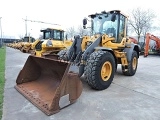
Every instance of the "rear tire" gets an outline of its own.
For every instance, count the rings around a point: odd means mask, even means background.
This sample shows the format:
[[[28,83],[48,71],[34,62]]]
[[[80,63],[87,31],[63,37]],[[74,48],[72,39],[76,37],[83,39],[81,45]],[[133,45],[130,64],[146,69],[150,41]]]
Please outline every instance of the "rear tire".
[[[94,89],[99,90],[103,90],[109,87],[112,81],[113,81],[115,70],[115,61],[113,56],[110,52],[106,51],[96,51],[92,53],[89,58],[87,62],[86,68],[85,71],[85,75],[89,86],[90,86]]]
[[[133,51],[132,55],[131,60],[128,64],[128,71],[124,71],[126,70],[122,67],[122,71],[124,75],[128,76],[132,76],[136,73],[138,62],[138,56],[136,51]]]

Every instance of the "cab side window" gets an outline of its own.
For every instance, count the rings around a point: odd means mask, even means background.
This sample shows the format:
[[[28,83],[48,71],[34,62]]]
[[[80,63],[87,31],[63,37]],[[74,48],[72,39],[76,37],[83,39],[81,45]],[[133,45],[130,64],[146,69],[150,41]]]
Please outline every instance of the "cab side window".
[[[123,38],[125,34],[125,18],[122,14],[120,17],[120,21],[119,34],[119,40],[120,42]]]

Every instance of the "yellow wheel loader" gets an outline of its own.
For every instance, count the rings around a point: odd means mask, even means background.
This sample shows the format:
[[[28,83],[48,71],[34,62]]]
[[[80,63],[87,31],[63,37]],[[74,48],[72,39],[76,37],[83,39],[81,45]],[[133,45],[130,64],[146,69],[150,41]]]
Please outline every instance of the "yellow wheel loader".
[[[79,76],[82,76],[84,74],[88,84],[93,88],[98,90],[102,90],[108,88],[113,80],[115,71],[116,71],[118,63],[119,65],[120,63],[122,67],[122,71],[124,75],[132,76],[136,73],[138,62],[139,54],[140,50],[141,50],[139,45],[133,43],[131,39],[127,36],[127,25],[128,17],[119,11],[117,10],[113,10],[115,11],[111,11],[107,12],[103,11],[100,13],[90,15],[93,34],[97,38],[87,49],[83,51],[83,48],[81,43],[83,43],[84,39],[77,36],[73,44],[69,50],[65,53],[64,51],[62,55],[61,53],[58,54],[60,58],[61,59],[76,63],[79,67]],[[88,19],[84,19],[83,24],[84,28],[86,28],[87,20]]]
[[[21,49],[23,42],[22,40],[18,40],[13,42],[11,47],[17,49]]]
[[[92,22],[91,26],[93,33],[92,37],[86,36],[82,37],[76,36],[72,45],[67,51],[59,51],[58,55],[54,55],[54,59],[42,57],[38,57],[30,55],[27,60],[24,66],[20,72],[18,76],[16,81],[17,85],[15,87],[19,92],[45,113],[49,115],[53,114],[59,111],[62,107],[61,103],[66,103],[64,106],[72,103],[76,101],[80,96],[82,92],[82,83],[80,77],[84,74],[88,84],[90,86],[94,89],[101,90],[108,88],[113,80],[117,65],[121,64],[124,75],[132,76],[136,73],[138,62],[140,47],[132,42],[127,35],[127,23],[128,17],[117,10],[112,10],[114,11],[103,12],[90,15],[89,16]],[[71,70],[71,64],[75,64],[79,67],[79,72]],[[85,29],[87,24],[87,19],[83,19],[83,25]],[[93,41],[89,43],[87,41]]]
[[[25,53],[31,53],[33,49],[32,48],[32,43],[35,42],[35,38],[34,38],[30,36],[25,36],[23,39],[23,43],[21,49],[20,50]]]
[[[35,46],[35,56],[41,57],[47,55],[51,54],[55,54],[59,52],[60,50],[65,49],[71,46],[73,42],[70,40],[64,40],[64,33],[65,31],[61,29],[56,29],[48,28],[40,31],[43,32],[43,39],[38,42]]]
[[[15,48],[14,47],[17,42],[18,41],[13,41],[10,45],[11,48]]]

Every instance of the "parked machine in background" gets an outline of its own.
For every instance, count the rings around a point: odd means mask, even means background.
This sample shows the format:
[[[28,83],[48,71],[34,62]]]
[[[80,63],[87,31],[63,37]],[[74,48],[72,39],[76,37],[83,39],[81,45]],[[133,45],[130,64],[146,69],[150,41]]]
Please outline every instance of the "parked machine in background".
[[[25,36],[23,39],[23,43],[21,49],[20,50],[25,53],[31,53],[33,51],[32,47],[32,43],[36,42],[35,41],[35,38],[34,38],[30,36]]]
[[[13,44],[13,48],[20,50],[21,49],[23,44],[23,40],[17,40],[19,41],[15,41]]]
[[[129,38],[131,41],[132,42],[136,44],[138,44],[138,43],[137,39],[133,38],[134,37],[129,37]]]
[[[151,40],[155,41],[156,45],[155,43],[155,49],[157,53],[160,53],[160,38],[157,37],[152,34],[148,33],[147,32],[145,42],[144,53],[144,57],[147,57],[149,53],[150,43]]]
[[[55,54],[59,52],[60,50],[65,49],[68,47],[70,47],[72,45],[72,41],[70,40],[66,40],[64,39],[64,35],[65,31],[61,29],[50,28],[46,28],[48,29],[44,29],[40,31],[43,32],[43,39],[38,42],[35,46],[35,56],[41,57],[47,55],[51,54]]]

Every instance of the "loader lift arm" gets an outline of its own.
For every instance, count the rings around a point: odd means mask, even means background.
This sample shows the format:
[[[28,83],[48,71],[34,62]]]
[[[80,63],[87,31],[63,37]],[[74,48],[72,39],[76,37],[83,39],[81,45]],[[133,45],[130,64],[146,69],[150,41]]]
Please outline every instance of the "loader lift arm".
[[[147,32],[145,42],[145,46],[144,51],[145,49],[144,53],[144,57],[147,57],[148,56],[149,46],[150,40],[154,40],[156,43],[156,50],[160,50],[160,38],[157,37],[152,34],[148,33]]]

